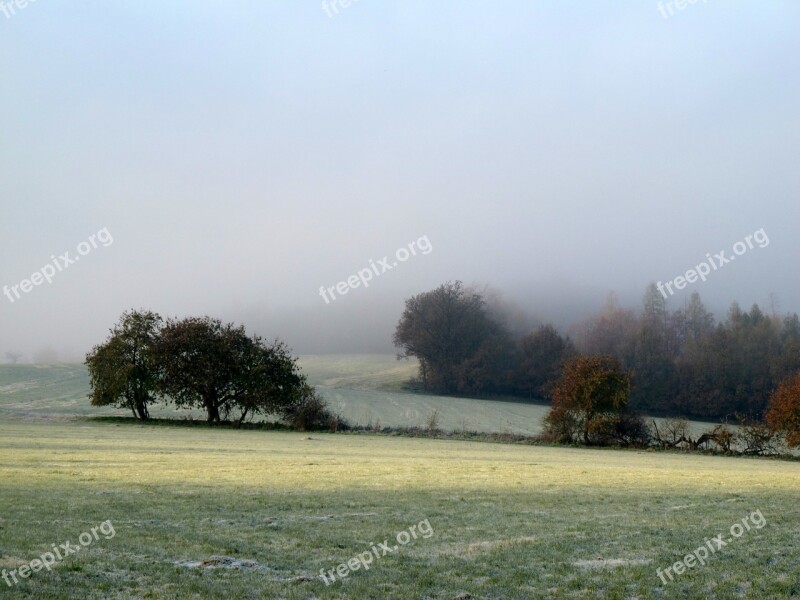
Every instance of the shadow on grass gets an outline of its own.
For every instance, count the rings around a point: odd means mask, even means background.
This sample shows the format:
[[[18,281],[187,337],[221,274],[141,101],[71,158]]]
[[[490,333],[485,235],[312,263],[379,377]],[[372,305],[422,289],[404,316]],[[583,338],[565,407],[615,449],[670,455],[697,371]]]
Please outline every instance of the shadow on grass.
[[[134,425],[158,427],[195,428],[218,429],[243,430],[288,431],[294,431],[290,426],[275,422],[239,423],[231,421],[213,422],[197,419],[183,419],[151,418],[145,421],[131,417],[99,416],[82,417],[80,420],[91,422],[107,424]]]

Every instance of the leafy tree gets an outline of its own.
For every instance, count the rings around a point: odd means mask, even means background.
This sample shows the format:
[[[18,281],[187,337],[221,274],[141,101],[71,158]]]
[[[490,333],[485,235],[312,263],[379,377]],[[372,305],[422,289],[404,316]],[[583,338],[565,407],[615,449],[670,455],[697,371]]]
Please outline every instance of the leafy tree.
[[[473,354],[460,363],[456,369],[456,390],[461,393],[476,395],[501,392],[510,389],[514,374],[514,346],[510,336],[504,329],[498,326],[494,331],[489,332]]]
[[[785,317],[783,321],[780,335],[781,357],[778,367],[778,377],[782,380],[795,373],[800,372],[800,320],[797,314],[793,314]]]
[[[291,415],[296,426],[303,430],[321,427],[320,423],[326,423],[333,416],[325,410],[324,400],[318,397],[314,388],[306,384],[306,378],[301,372],[296,359],[284,343],[276,340],[270,345],[265,344],[259,336],[250,337],[252,344],[245,346],[246,350],[241,355],[241,365],[231,393],[232,401],[226,407],[226,416],[233,408],[238,409],[240,425],[247,417],[257,414],[267,415],[274,414]]]
[[[259,336],[248,337],[242,326],[236,327],[208,317],[170,320],[162,330],[155,354],[163,373],[159,387],[163,393],[170,396],[177,406],[205,409],[208,422],[218,422],[238,411],[240,424],[251,413],[278,413],[283,405],[293,402],[306,381],[285,345],[277,342],[268,347]]]
[[[502,385],[503,374],[506,370],[488,362],[494,359],[497,350],[508,338],[504,329],[486,314],[484,298],[479,294],[466,291],[461,282],[448,282],[433,290],[408,299],[394,335],[394,345],[403,350],[399,358],[414,356],[420,361],[420,377],[425,388],[444,393],[463,391],[482,393],[494,391]]]
[[[566,361],[576,354],[572,341],[567,337],[562,337],[552,325],[544,325],[521,339],[520,344],[520,356],[517,374],[517,389],[526,395],[549,399],[551,393],[551,389],[560,376]]]
[[[681,336],[684,343],[687,346],[700,343],[705,337],[713,333],[715,321],[713,314],[709,312],[703,303],[698,292],[693,292],[684,310],[680,311],[681,317]]]
[[[643,310],[635,336],[631,365],[635,373],[636,385],[630,402],[639,408],[655,408],[664,405],[669,398],[674,384],[675,363],[669,352],[669,318],[664,297],[658,290],[655,284],[651,284],[646,290],[643,300]]]
[[[158,367],[154,359],[153,351],[162,325],[162,319],[158,314],[148,311],[128,311],[123,314],[119,323],[112,328],[110,337],[104,343],[97,346],[85,357],[89,373],[91,389],[91,403],[95,406],[113,406],[130,409],[136,418],[146,421],[149,417],[148,405],[156,401],[158,394]]]
[[[242,328],[236,328],[231,324],[223,326],[220,320],[207,317],[198,318],[192,317],[181,320],[170,320],[163,329],[156,351],[158,362],[162,368],[161,391],[171,397],[177,406],[190,408],[197,407],[206,410],[209,423],[221,421],[221,412],[232,399],[232,390],[240,360],[250,342]]]
[[[776,391],[772,394],[765,417],[766,422],[772,430],[785,436],[787,445],[792,448],[800,446],[800,372],[780,384]]]
[[[578,329],[578,350],[587,355],[606,355],[611,356],[626,364],[630,363],[636,333],[639,324],[634,311],[621,308],[615,294],[611,293],[607,298],[605,305],[600,313],[584,322]]]
[[[574,436],[579,433],[584,444],[607,443],[614,435],[614,430],[627,409],[630,390],[630,374],[624,371],[618,361],[608,356],[577,356],[566,363],[561,378],[554,387],[552,408],[545,421],[546,429],[552,434],[562,437],[561,441],[577,441]],[[563,437],[566,432],[569,436],[568,440]]]

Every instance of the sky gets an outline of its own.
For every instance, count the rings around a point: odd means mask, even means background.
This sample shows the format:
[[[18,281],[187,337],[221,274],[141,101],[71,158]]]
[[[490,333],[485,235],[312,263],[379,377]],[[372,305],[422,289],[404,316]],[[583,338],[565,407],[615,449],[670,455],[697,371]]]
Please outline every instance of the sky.
[[[667,298],[669,308],[679,309],[694,290],[721,316],[732,301],[764,305],[773,293],[782,312],[800,312],[798,212],[800,140],[800,5],[795,1],[700,0],[693,4],[641,1],[379,2],[375,0],[288,2],[261,0],[81,1],[6,2],[0,8],[0,202],[0,354],[53,348],[63,360],[80,360],[128,308],[148,308],[170,317],[207,314],[239,323],[267,338],[281,337],[300,353],[392,351],[391,334],[407,298],[452,280],[489,287],[537,318],[564,327],[601,307],[610,290],[633,308],[650,282],[668,282],[760,230],[770,243],[758,244]],[[427,250],[397,261],[397,250],[419,241]],[[367,268],[373,279],[352,288],[346,281]]]

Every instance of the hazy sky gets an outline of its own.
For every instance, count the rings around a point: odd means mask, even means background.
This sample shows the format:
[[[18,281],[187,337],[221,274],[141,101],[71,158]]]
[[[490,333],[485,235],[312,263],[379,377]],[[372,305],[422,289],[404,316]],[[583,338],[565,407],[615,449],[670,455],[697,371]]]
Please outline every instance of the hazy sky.
[[[7,17],[0,11],[0,248],[0,286],[15,286],[58,258],[105,227],[110,239],[13,302],[0,295],[0,350],[34,351],[50,343],[65,357],[79,356],[99,341],[125,308],[148,307],[167,315],[206,314],[236,320],[267,336],[281,335],[302,351],[369,350],[387,342],[405,297],[453,279],[490,284],[542,317],[564,324],[583,307],[599,307],[610,289],[633,306],[648,282],[668,281],[762,227],[771,240],[673,296],[669,305],[676,308],[695,290],[717,311],[736,299],[746,306],[776,293],[783,311],[800,311],[798,204],[800,196],[800,5],[795,1],[701,1],[662,17],[657,1],[443,2],[358,0],[329,17],[320,2],[174,0],[123,2],[37,0]],[[326,305],[318,287],[329,287],[425,235],[432,248]]]

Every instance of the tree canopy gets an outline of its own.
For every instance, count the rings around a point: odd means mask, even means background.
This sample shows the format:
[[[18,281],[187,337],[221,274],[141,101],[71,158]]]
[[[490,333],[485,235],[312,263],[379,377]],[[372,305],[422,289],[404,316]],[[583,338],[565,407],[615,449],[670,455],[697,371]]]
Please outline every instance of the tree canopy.
[[[448,283],[408,299],[395,331],[394,342],[401,350],[400,357],[415,356],[420,362],[419,379],[424,388],[434,393],[480,395],[504,394],[547,400],[566,360],[577,354],[614,357],[626,371],[632,372],[630,403],[634,410],[706,418],[730,418],[737,414],[761,420],[770,397],[781,381],[800,371],[800,318],[795,314],[781,316],[773,312],[767,314],[756,304],[746,312],[735,302],[719,323],[694,292],[680,309],[671,310],[655,285],[647,286],[639,311],[621,307],[613,293],[599,312],[571,328],[569,337],[546,324],[535,327],[518,319],[512,333],[502,311],[488,310],[485,296],[456,282]]]
[[[800,372],[782,383],[772,395],[765,418],[768,425],[772,430],[785,435],[787,445],[792,448],[800,446]]]
[[[583,443],[603,443],[608,439],[612,439],[622,423],[621,417],[627,412],[630,389],[630,374],[624,371],[618,361],[608,356],[576,356],[568,361],[564,368],[562,375],[554,387],[552,408],[545,421],[546,429],[561,441],[577,441],[575,437],[580,436]]]
[[[457,392],[480,393],[493,391],[501,386],[509,364],[503,360],[508,351],[510,337],[503,327],[488,316],[483,297],[464,288],[460,281],[446,283],[431,291],[422,293],[408,299],[394,335],[394,344],[403,350],[401,356],[415,356],[420,361],[420,378],[427,389],[448,394]]]
[[[276,415],[288,421],[317,423],[333,418],[305,378],[286,344],[277,340],[269,344],[258,336],[248,336],[244,328],[206,316],[165,320],[151,311],[130,311],[123,314],[119,324],[112,329],[109,338],[86,356],[92,388],[91,400],[93,405],[111,405],[132,410],[137,419],[149,419],[148,405],[161,400],[182,408],[204,410],[209,423],[235,418],[240,424],[256,415]]]
[[[99,406],[109,405],[132,410],[137,418],[144,420],[149,418],[148,406],[158,399],[158,367],[155,361],[153,352],[157,341],[162,321],[161,316],[149,311],[128,311],[123,314],[119,323],[112,328],[108,340],[97,346],[87,355],[86,360],[90,378],[91,392],[90,396],[92,405]]]

